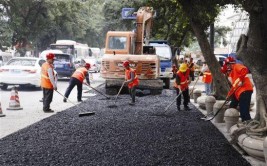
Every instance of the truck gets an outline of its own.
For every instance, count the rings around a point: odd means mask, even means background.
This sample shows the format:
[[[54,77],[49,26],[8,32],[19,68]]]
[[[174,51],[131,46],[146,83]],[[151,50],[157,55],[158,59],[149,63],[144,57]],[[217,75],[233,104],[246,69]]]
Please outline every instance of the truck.
[[[149,45],[155,47],[156,53],[159,56],[160,60],[160,74],[159,78],[163,81],[165,90],[170,88],[170,81],[173,76],[172,67],[172,52],[171,48],[168,43],[168,41],[164,40],[152,40],[154,41],[149,41]]]
[[[139,84],[137,88],[143,90],[150,90],[150,94],[161,94],[163,87],[163,81],[159,78],[160,70],[160,61],[159,56],[155,54],[155,50],[153,46],[149,46],[148,40],[149,41],[152,22],[154,11],[152,7],[140,7],[136,14],[136,30],[132,31],[108,31],[106,37],[105,52],[102,58],[101,65],[101,72],[100,70],[101,77],[105,79],[105,84],[106,94],[115,95],[118,91],[122,85],[125,78],[125,72],[122,63],[127,60],[130,62],[130,67],[135,69],[137,75],[139,79]]]

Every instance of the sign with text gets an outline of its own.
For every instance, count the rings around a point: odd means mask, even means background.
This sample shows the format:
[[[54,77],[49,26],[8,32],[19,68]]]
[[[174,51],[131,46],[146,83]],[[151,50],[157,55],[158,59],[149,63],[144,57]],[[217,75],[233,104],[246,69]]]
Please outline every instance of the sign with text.
[[[135,8],[123,8],[122,11],[121,15],[122,13],[122,19],[136,19],[136,15],[134,14],[135,10]]]

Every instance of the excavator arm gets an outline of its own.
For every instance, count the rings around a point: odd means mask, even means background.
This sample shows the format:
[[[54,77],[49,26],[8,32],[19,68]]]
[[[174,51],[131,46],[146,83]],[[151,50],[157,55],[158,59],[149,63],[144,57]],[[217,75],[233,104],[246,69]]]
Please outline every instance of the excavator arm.
[[[135,51],[135,55],[136,53],[138,55],[143,54],[143,50],[144,38],[146,39],[146,43],[144,44],[148,45],[148,41],[149,41],[152,24],[152,20],[154,13],[153,8],[151,7],[141,7],[137,12],[136,22],[137,26],[136,31]]]

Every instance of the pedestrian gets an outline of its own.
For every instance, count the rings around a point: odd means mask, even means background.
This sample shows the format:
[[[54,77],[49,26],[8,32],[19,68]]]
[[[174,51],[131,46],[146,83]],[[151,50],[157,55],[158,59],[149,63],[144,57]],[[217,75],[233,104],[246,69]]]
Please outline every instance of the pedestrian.
[[[130,105],[135,105],[135,101],[136,89],[137,85],[138,87],[139,82],[136,72],[134,69],[130,68],[129,63],[130,65],[129,61],[125,61],[124,63],[123,61],[123,65],[125,69],[125,84],[128,84],[128,88],[129,92],[130,95],[132,100],[129,104]]]
[[[191,81],[194,81],[194,75],[195,69],[195,65],[193,61],[193,58],[190,58],[190,60],[188,64],[189,70],[190,68],[190,73]]]
[[[203,62],[203,65],[201,71],[203,74],[202,80],[205,85],[205,92],[207,96],[211,95],[212,91],[212,76],[208,66],[207,66],[206,62]]]
[[[77,100],[78,102],[82,102],[82,85],[85,78],[88,85],[90,85],[90,83],[88,71],[90,69],[90,65],[89,63],[85,63],[83,67],[81,67],[77,68],[73,74],[70,79],[68,88],[67,88],[64,96],[63,102],[67,102],[67,98],[68,98],[72,90],[76,85],[77,87]]]
[[[251,120],[251,117],[249,112],[250,108],[251,97],[253,92],[253,87],[251,82],[247,75],[249,72],[248,68],[241,64],[237,64],[234,58],[232,57],[227,57],[224,62],[224,67],[222,68],[227,68],[227,70],[223,70],[225,74],[229,75],[228,76],[228,80],[232,85],[231,91],[227,94],[230,95],[232,94],[230,93],[234,93],[231,100],[230,104],[230,108],[236,108],[239,104],[240,112],[240,116],[242,120],[242,122],[246,121]]]
[[[188,106],[189,100],[190,102],[189,90],[190,78],[189,76],[190,72],[190,68],[189,70],[186,63],[182,63],[184,64],[181,64],[178,71],[176,75],[176,80],[174,82],[174,86],[176,90],[178,96],[176,102],[177,106],[177,110],[180,111],[181,99],[181,95],[179,95],[180,93],[181,92],[183,96],[183,100],[184,110],[186,110],[188,111],[192,109]]]
[[[54,112],[51,108],[50,110],[50,105],[52,101],[53,97],[53,94],[54,90],[57,90],[56,79],[53,64],[55,57],[56,56],[52,53],[48,53],[46,56],[46,62],[42,64],[41,71],[41,86],[43,90],[43,110],[45,113],[49,113]]]

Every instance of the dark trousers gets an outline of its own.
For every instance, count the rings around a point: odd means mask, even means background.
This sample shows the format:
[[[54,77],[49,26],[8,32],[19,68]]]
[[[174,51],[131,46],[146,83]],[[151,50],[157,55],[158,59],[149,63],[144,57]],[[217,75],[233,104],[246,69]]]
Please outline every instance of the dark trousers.
[[[136,86],[131,87],[133,88],[129,88],[129,93],[132,99],[132,103],[135,103],[136,87]]]
[[[190,71],[190,76],[192,81],[194,81],[194,71]]]
[[[189,89],[185,89],[187,90],[182,91],[183,99],[183,103],[184,107],[187,107],[190,100],[189,93]],[[181,103],[181,94],[176,100],[177,107],[180,107]],[[180,91],[177,87],[176,89],[176,93],[177,95],[181,92]]]
[[[50,103],[52,102],[53,94],[54,90],[53,89],[49,89],[43,88],[43,109],[44,111],[48,111],[50,108]]]
[[[70,78],[68,89],[67,87],[64,97],[65,96],[67,98],[68,98],[72,90],[76,85],[77,87],[77,100],[80,101],[82,97],[82,82],[79,80],[73,77]]]
[[[243,91],[245,92],[241,93],[239,101],[238,100],[235,96],[232,99],[230,104],[230,108],[237,108],[237,107],[239,103],[240,110],[240,114],[242,121],[242,122],[248,120],[252,119],[251,118],[250,113],[249,114],[250,107],[251,97],[253,92],[251,91]]]

